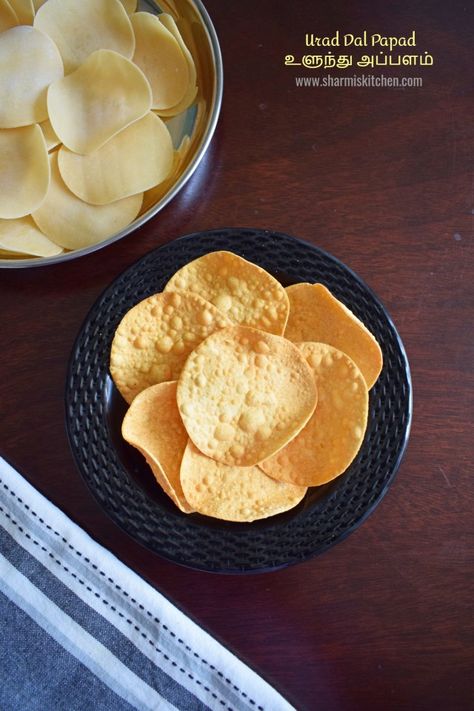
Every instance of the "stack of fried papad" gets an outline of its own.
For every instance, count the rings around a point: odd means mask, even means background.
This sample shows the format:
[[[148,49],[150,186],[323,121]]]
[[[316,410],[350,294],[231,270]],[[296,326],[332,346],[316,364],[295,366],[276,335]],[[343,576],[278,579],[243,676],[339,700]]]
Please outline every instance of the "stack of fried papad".
[[[368,414],[368,392],[382,369],[381,348],[365,326],[321,284],[298,284],[285,288],[265,270],[230,252],[211,252],[182,267],[170,280],[163,291],[140,302],[125,315],[117,328],[111,349],[110,370],[114,382],[129,405],[122,427],[123,437],[144,455],[158,483],[184,513],[196,512],[221,519],[246,522],[274,515],[295,507],[304,497],[308,487],[322,485],[343,473],[357,455],[365,436]]]

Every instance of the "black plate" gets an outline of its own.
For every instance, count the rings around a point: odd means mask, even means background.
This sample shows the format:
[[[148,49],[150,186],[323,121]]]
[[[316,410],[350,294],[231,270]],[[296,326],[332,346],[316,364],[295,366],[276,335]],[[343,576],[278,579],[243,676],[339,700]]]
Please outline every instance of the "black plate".
[[[300,562],[326,550],[352,532],[381,501],[396,473],[408,440],[411,417],[411,383],[408,363],[402,343],[387,312],[367,286],[349,269],[333,257],[309,244],[280,233],[249,229],[227,229],[199,233],[180,238],[150,253],[129,268],[110,285],[91,310],[77,338],[70,361],[66,389],[66,416],[69,439],[78,468],[98,501],[115,522],[135,539],[164,558],[193,568],[217,572],[262,572]],[[385,361],[382,374],[370,393],[368,429],[360,452],[345,474],[329,484],[309,490],[303,501],[291,511],[251,524],[224,522],[196,514],[186,515],[180,512],[156,484],[142,457],[120,437],[120,425],[127,406],[111,381],[108,367],[110,348],[115,329],[124,315],[134,304],[152,294],[161,291],[171,276],[186,263],[208,252],[223,249],[232,251],[265,268],[285,285],[301,281],[322,282],[364,322],[381,344]]]

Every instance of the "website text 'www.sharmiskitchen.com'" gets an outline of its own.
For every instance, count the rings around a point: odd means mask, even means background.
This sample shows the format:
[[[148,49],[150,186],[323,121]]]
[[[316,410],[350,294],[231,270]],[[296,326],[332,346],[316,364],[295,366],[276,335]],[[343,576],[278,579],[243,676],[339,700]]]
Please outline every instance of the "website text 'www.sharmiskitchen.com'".
[[[311,76],[298,76],[294,78],[296,87],[322,88],[329,87],[351,87],[402,88],[423,87],[423,77],[389,77],[382,75],[378,76],[374,75],[357,75],[340,77],[329,74],[321,77]]]

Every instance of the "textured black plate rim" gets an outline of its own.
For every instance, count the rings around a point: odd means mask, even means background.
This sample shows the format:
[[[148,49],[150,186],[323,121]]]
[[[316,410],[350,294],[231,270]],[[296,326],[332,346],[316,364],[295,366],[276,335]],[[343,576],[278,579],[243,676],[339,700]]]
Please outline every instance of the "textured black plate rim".
[[[136,541],[169,561],[199,570],[224,573],[259,573],[275,570],[304,561],[328,550],[334,545],[343,540],[363,523],[379,504],[392,484],[404,455],[409,437],[412,415],[412,389],[409,365],[403,343],[387,311],[378,298],[359,276],[334,256],[315,246],[300,239],[274,231],[249,228],[224,228],[189,234],[178,238],[146,254],[124,270],[101,294],[90,309],[76,338],[69,362],[65,397],[67,434],[75,463],[82,477],[96,500],[114,522]],[[157,259],[161,253],[178,250],[181,245],[198,242],[202,245],[192,257],[217,249],[229,249],[245,257],[245,249],[239,249],[239,243],[250,237],[258,239],[269,238],[297,246],[312,255],[316,255],[351,277],[380,310],[393,337],[404,367],[407,395],[404,402],[405,422],[396,457],[382,486],[376,489],[359,516],[342,531],[298,555],[282,555],[279,560],[273,556],[257,564],[249,563],[244,552],[240,561],[231,563],[224,556],[220,558],[219,542],[223,532],[217,532],[215,558],[211,564],[190,558],[184,553],[173,554],[169,549],[168,541],[161,539],[159,535],[151,540],[145,539],[141,532],[133,531],[124,519],[123,513],[104,497],[92,480],[89,472],[84,471],[84,463],[74,439],[73,424],[73,415],[77,392],[71,389],[73,372],[77,364],[77,354],[87,326],[123,279],[135,273],[141,266]],[[243,548],[252,541],[252,524],[229,524],[240,529],[238,535]],[[276,535],[282,530],[278,516],[267,520],[268,524],[263,530],[263,534]],[[185,528],[187,535],[191,536],[202,531],[202,522],[197,524],[189,516]],[[221,238],[228,243],[210,249],[201,243]],[[337,489],[321,500],[326,504],[337,498]],[[151,503],[140,491],[141,503]],[[228,245],[229,240],[236,240],[236,244]],[[176,511],[176,516],[185,517],[180,512]],[[307,512],[303,511],[302,518],[307,518]],[[152,502],[152,507],[158,508],[156,502]]]

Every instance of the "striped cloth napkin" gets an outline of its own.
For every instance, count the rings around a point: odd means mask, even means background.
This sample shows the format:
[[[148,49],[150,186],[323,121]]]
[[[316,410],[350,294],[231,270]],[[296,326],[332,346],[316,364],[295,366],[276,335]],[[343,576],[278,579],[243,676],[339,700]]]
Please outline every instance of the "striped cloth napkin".
[[[0,456],[0,711],[74,711],[78,710],[109,711],[163,709],[238,711],[286,711],[294,709],[279,693],[143,580],[97,543],[37,491]]]

